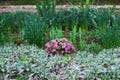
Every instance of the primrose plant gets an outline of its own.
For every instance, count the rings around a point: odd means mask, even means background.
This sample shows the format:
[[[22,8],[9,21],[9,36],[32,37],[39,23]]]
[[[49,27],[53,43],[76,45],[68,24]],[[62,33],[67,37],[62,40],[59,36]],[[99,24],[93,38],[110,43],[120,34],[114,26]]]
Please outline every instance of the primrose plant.
[[[46,51],[48,54],[49,56],[50,54],[57,55],[62,55],[71,54],[75,54],[76,51],[74,46],[73,46],[72,42],[69,42],[68,39],[64,38],[59,38],[52,40],[48,42],[45,44],[46,50]]]

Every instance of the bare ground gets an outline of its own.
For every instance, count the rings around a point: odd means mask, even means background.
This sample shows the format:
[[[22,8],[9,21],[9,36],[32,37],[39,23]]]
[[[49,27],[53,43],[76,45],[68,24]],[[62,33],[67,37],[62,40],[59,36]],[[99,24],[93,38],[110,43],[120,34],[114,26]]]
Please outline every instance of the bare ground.
[[[37,10],[36,11],[36,6],[30,5],[15,5],[17,6],[13,5],[3,5],[1,6],[0,7],[0,12],[10,12],[23,11],[36,12]],[[95,5],[91,5],[91,7],[100,8],[104,8],[113,7],[113,5],[101,5],[97,6]],[[63,6],[59,5],[55,8],[59,9],[62,8],[72,8],[72,6],[68,5],[61,5]],[[120,9],[120,5],[116,5],[116,8],[119,9]]]

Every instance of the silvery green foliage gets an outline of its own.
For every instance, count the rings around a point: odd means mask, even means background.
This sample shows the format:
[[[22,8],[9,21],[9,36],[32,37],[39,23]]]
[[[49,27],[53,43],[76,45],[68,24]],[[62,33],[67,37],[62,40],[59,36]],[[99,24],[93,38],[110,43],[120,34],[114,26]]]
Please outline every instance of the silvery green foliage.
[[[96,55],[90,53],[85,51],[83,52],[77,52],[76,55],[71,58],[72,57],[58,56],[52,56],[54,55],[48,56],[47,54],[44,50],[40,49],[37,47],[33,45],[32,46],[28,45],[23,45],[19,46],[13,45],[3,45],[5,46],[0,46],[0,77],[5,79],[5,78],[7,79],[13,76],[15,78],[20,75],[22,75],[26,77],[27,79],[32,80],[46,79],[46,78],[50,80],[70,80],[89,79],[94,80],[92,79],[111,80],[109,79],[115,80],[120,79],[120,48],[114,49],[104,50],[98,54]]]

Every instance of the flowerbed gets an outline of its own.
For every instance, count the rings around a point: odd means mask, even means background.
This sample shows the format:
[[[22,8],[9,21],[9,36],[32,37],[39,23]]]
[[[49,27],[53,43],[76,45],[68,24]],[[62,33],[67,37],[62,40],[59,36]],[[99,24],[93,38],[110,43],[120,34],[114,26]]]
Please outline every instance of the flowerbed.
[[[94,79],[108,80],[112,79],[113,80],[120,80],[120,61],[119,63],[120,53],[119,49],[120,45],[120,14],[115,12],[114,8],[100,9],[91,8],[89,5],[83,6],[82,4],[78,7],[74,7],[70,9],[64,9],[56,10],[56,5],[54,1],[49,1],[46,3],[42,2],[37,4],[37,13],[23,12],[22,11],[13,13],[1,13],[0,16],[0,78],[3,80],[10,79],[25,80],[29,79],[30,80],[60,80],[58,79],[67,80],[79,80],[81,79],[86,80]],[[14,43],[10,45],[6,45],[6,44]]]

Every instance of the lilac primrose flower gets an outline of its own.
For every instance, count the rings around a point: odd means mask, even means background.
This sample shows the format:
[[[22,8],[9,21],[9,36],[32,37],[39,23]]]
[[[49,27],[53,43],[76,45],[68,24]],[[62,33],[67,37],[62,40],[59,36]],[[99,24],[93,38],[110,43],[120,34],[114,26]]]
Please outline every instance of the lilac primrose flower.
[[[46,49],[46,53],[47,51],[48,55],[53,54],[58,55],[71,54],[75,54],[76,51],[75,48],[71,42],[68,42],[68,39],[64,38],[59,38],[52,40],[48,42],[45,44]]]

